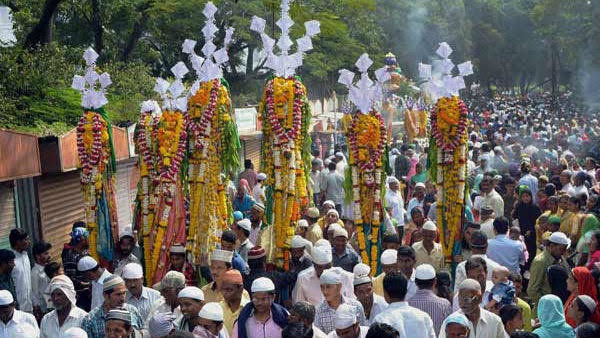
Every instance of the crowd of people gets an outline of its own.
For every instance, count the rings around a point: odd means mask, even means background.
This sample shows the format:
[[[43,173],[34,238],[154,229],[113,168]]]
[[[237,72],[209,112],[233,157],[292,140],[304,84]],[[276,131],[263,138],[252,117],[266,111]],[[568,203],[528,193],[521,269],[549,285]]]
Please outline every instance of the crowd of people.
[[[546,94],[532,97],[499,96],[492,99],[476,97],[469,101],[472,125],[469,131],[468,185],[470,192],[466,202],[460,253],[447,260],[439,240],[436,187],[427,177],[427,150],[423,142],[393,141],[389,155],[391,168],[386,181],[384,226],[380,229],[381,246],[377,272],[362,261],[351,206],[345,203],[344,177],[347,165],[344,146],[329,154],[314,151],[310,181],[314,204],[301,216],[291,240],[289,265],[275,268],[267,259],[270,245],[265,242],[265,174],[255,171],[252,162],[246,159],[244,171],[229,181],[227,191],[233,210],[233,223],[221,235],[220,244],[198,267],[192,264],[183,242],[169,248],[168,271],[158,284],[146,286],[141,249],[131,228],[121,232],[113,263],[105,267],[89,255],[88,229],[83,221],[73,224],[70,243],[64,244],[60,262],[51,260],[51,245],[42,241],[32,244],[29,234],[21,229],[12,229],[9,238],[11,249],[0,249],[0,337],[32,337],[53,338],[80,337],[323,338],[385,338],[436,337],[503,338],[507,337],[578,338],[600,337],[600,308],[598,301],[600,282],[600,171],[594,151],[600,135],[599,121],[577,112],[565,96],[555,103]]]

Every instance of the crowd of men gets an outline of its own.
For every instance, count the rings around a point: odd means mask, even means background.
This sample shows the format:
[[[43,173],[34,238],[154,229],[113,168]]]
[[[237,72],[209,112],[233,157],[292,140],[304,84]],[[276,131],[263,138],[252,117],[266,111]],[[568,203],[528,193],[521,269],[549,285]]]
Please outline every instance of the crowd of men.
[[[351,206],[345,203],[344,176],[348,166],[343,146],[329,156],[314,151],[310,179],[314,205],[304,212],[291,241],[289,262],[283,267],[272,266],[264,223],[266,174],[256,172],[248,159],[244,171],[230,181],[227,189],[234,211],[232,225],[222,233],[220,245],[198,267],[192,264],[183,242],[169,248],[169,270],[157,285],[146,285],[141,251],[135,233],[128,228],[121,232],[114,259],[107,267],[88,255],[88,231],[84,222],[73,223],[70,242],[64,245],[60,262],[51,260],[51,245],[42,241],[31,245],[30,235],[21,229],[12,229],[9,238],[11,249],[0,249],[0,337],[79,337],[324,338],[460,337],[479,338],[530,337],[549,338],[600,337],[600,308],[598,301],[600,274],[600,173],[594,153],[600,134],[598,121],[576,112],[565,97],[553,104],[547,95],[523,98],[500,96],[493,99],[475,98],[469,102],[473,123],[469,131],[468,188],[460,252],[448,260],[443,253],[439,233],[436,187],[426,176],[427,151],[422,142],[399,141],[391,144],[390,159],[391,169],[386,180],[384,225],[378,235],[381,245],[377,272],[362,261]]]

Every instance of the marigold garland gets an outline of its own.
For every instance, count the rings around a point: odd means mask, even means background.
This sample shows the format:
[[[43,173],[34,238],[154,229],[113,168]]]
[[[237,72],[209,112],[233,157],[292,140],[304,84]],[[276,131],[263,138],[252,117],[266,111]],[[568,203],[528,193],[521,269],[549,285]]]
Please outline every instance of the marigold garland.
[[[356,227],[360,252],[363,263],[370,265],[373,273],[377,272],[379,229],[382,218],[381,188],[383,183],[382,169],[387,139],[387,134],[382,116],[377,111],[372,111],[367,114],[356,112],[347,131],[350,149],[349,163],[350,169],[347,174],[346,180],[351,182],[352,186],[350,198],[354,205],[354,222]]]
[[[259,109],[263,119],[262,170],[268,177],[266,184],[267,189],[266,214],[267,223],[272,224],[269,230],[270,246],[266,248],[269,254],[268,261],[275,259],[278,265],[287,266],[289,257],[288,253],[290,240],[294,233],[295,225],[303,211],[309,204],[309,193],[307,183],[307,176],[310,170],[310,139],[308,132],[311,114],[306,95],[306,90],[300,79],[293,77],[286,78],[276,77],[266,83],[261,104]]]

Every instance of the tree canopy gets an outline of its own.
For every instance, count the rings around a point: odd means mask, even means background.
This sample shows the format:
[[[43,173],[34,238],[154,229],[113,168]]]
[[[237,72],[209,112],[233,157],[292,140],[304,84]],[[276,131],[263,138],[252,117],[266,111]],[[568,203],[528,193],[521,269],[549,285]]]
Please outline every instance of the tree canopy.
[[[594,24],[593,18],[600,13],[600,2],[581,0],[336,0],[294,0],[290,14],[296,23],[292,31],[293,38],[304,34],[303,21],[316,19],[321,22],[321,33],[313,40],[314,50],[307,54],[298,74],[306,81],[310,98],[324,98],[339,88],[336,83],[339,68],[352,68],[360,53],[367,52],[379,67],[388,50],[396,54],[400,67],[407,76],[415,78],[417,62],[429,62],[439,42],[446,41],[454,48],[453,60],[473,60],[476,74],[468,81],[479,83],[487,90],[512,90],[524,92],[539,88],[556,91],[571,89],[589,106],[600,102],[600,60],[595,56],[600,55],[600,25]],[[93,46],[100,55],[98,66],[112,75],[114,85],[110,87],[108,111],[114,123],[135,119],[142,100],[156,97],[152,90],[155,76],[168,77],[170,68],[180,60],[188,61],[180,48],[185,38],[192,38],[202,44],[203,10],[206,0],[14,0],[3,2],[12,9],[18,43],[14,47],[0,48],[0,127],[19,128],[43,134],[59,132],[75,124],[80,112],[78,93],[68,88],[73,74],[83,68],[82,51]],[[233,44],[229,47],[230,63],[223,74],[232,87],[234,104],[238,106],[256,103],[260,97],[262,85],[269,73],[261,63],[259,37],[249,29],[252,15],[267,19],[267,31],[272,37],[280,34],[274,23],[279,17],[279,0],[214,0],[218,8],[216,26],[235,28]]]

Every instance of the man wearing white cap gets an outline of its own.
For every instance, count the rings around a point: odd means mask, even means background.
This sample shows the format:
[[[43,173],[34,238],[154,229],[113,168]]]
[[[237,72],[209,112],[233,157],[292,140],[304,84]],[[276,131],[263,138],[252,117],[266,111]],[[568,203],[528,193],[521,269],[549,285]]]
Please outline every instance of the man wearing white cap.
[[[392,326],[400,333],[400,337],[412,337],[416,335],[420,337],[435,338],[435,332],[432,321],[428,314],[416,308],[410,306],[406,301],[406,295],[408,287],[408,280],[401,272],[391,272],[384,277],[384,296],[389,305],[387,309],[374,318],[374,322],[379,323],[384,323]]]
[[[240,313],[238,321],[234,324],[232,338],[281,338],[281,332],[288,322],[288,312],[284,307],[274,302],[276,292],[274,283],[268,278],[261,277],[254,280],[251,286],[252,298],[252,302],[246,304]]]
[[[312,257],[313,266],[302,271],[298,275],[296,283],[292,292],[292,299],[294,303],[300,301],[307,301],[317,307],[324,299],[323,295],[320,289],[320,277],[323,271],[332,267],[332,253],[331,246],[315,246],[312,251],[311,257]],[[346,271],[341,271],[342,285],[342,296],[349,298],[355,298],[352,286],[353,274]]]
[[[291,257],[289,271],[294,272],[299,272],[312,266],[311,256],[307,254],[307,249],[309,253],[312,247],[312,243],[298,235],[294,235],[291,240],[291,248],[290,253]]]
[[[437,270],[444,268],[445,263],[445,259],[441,245],[441,244],[434,242],[437,235],[437,226],[431,221],[426,221],[421,230],[423,240],[413,244],[413,249],[415,250],[416,258],[416,266],[423,264],[430,264]]]
[[[418,290],[412,298],[408,300],[409,305],[422,311],[427,313],[429,315],[433,322],[434,329],[437,335],[445,318],[452,313],[452,305],[448,300],[437,296],[433,291],[436,285],[436,271],[430,264],[424,264],[417,267],[415,273],[415,282],[418,288]]]
[[[450,315],[453,319],[456,315],[464,315],[468,320],[469,337],[478,338],[502,338],[506,337],[502,321],[497,315],[480,307],[482,299],[482,293],[480,283],[473,279],[468,278],[459,285],[458,299],[461,308]],[[452,321],[444,321],[440,329],[439,338],[447,338],[446,326]]]
[[[186,281],[185,277],[182,273],[175,271],[168,271],[162,279],[161,282],[154,286],[154,288],[161,292],[161,297],[150,311],[148,318],[153,318],[158,313],[171,313],[176,317],[175,321],[179,323],[183,317],[178,301],[178,294],[185,286]]]
[[[307,220],[310,225],[307,230],[305,238],[313,244],[318,240],[323,238],[322,228],[319,222],[320,216],[320,212],[318,208],[314,207],[310,207],[307,211]]]
[[[58,275],[51,280],[46,290],[50,295],[51,304],[54,309],[43,317],[40,327],[41,331],[41,338],[51,338],[58,337],[69,329],[75,327],[80,327],[83,319],[88,313],[76,306],[76,292],[72,281],[65,275]]]
[[[6,290],[0,290],[0,337],[11,337],[11,333],[19,326],[27,324],[34,328],[32,338],[38,338],[40,334],[37,322],[34,316],[31,314],[21,311],[15,309],[16,303],[11,293]]]
[[[386,274],[394,271],[398,271],[397,256],[397,250],[391,249],[387,249],[383,251],[380,257],[380,261],[382,269],[382,272],[373,279],[373,289],[374,293],[383,298],[383,280]]]
[[[257,182],[252,189],[252,194],[255,201],[255,202],[264,204],[266,199],[263,183],[267,178],[267,175],[264,173],[259,173],[257,176]]]
[[[307,231],[309,227],[308,221],[304,219],[300,219],[297,223],[295,229],[295,235],[298,235],[305,239],[307,232]]]
[[[328,338],[365,338],[370,327],[359,325],[357,319],[358,315],[356,312],[355,308],[347,304],[341,304],[335,312],[334,323],[335,330],[328,334]]]
[[[203,306],[198,315],[197,325],[192,333],[198,338],[228,338],[229,336],[223,325],[224,316],[222,307],[218,303],[210,302]]]
[[[185,245],[181,244],[175,244],[170,247],[169,252],[169,266],[167,271],[177,271],[183,273],[186,279],[186,284],[191,286],[196,285],[196,272],[193,266],[189,262],[186,255],[186,250]]]
[[[248,254],[249,250],[255,246],[249,239],[251,228],[251,224],[252,226],[250,219],[245,218],[237,222],[237,226],[235,230],[237,236],[239,240],[240,244],[237,250],[239,254],[247,265],[248,258]]]
[[[345,175],[346,167],[347,169],[347,163],[344,154],[340,151],[339,151],[335,153],[336,165],[336,169],[335,169],[341,176]]]
[[[372,324],[375,317],[389,306],[383,297],[373,293],[373,283],[369,274],[371,269],[365,264],[361,263],[354,267],[354,292],[357,298],[363,307],[368,324]]]
[[[315,325],[324,332],[328,334],[335,330],[334,322],[336,311],[341,304],[346,304],[352,307],[361,325],[367,325],[367,322],[362,304],[354,298],[347,298],[342,295],[342,277],[343,269],[337,267],[325,270],[320,277],[320,286],[324,299],[316,308]]]
[[[144,326],[144,321],[135,307],[125,303],[127,290],[125,283],[121,277],[115,275],[111,275],[104,280],[103,287],[103,292],[104,302],[99,306],[91,310],[88,314],[82,321],[81,326],[86,332],[89,338],[102,338],[106,337],[106,318],[109,312],[114,309],[122,308],[128,311],[131,317],[131,326],[137,330],[141,330]]]
[[[130,263],[134,263],[141,264],[139,258],[133,254],[134,249],[136,248],[136,244],[131,224],[128,224],[119,234],[119,241],[117,244],[116,253],[116,257],[114,263],[115,268],[113,273],[122,277],[123,269],[126,265]]]
[[[222,277],[224,273],[232,269],[232,264],[233,252],[219,249],[216,249],[211,252],[209,269],[213,280],[212,282],[202,287],[206,303],[207,302],[219,302],[224,300],[221,290],[222,282]],[[244,290],[243,298],[249,298],[249,294]]]
[[[78,271],[82,272],[87,279],[91,281],[92,285],[92,289],[91,310],[99,306],[104,302],[103,291],[103,284],[105,279],[112,275],[112,274],[105,269],[100,266],[95,259],[90,256],[83,256],[77,264]]]
[[[340,227],[334,230],[333,235],[333,258],[332,263],[334,267],[340,267],[349,272],[352,272],[355,265],[361,261],[357,253],[347,247],[348,241],[348,233],[345,228]]]
[[[153,307],[161,298],[160,292],[150,288],[143,286],[144,279],[142,266],[136,263],[129,263],[122,268],[122,277],[127,288],[126,302],[131,305],[137,308],[142,318],[148,318],[150,311]]]
[[[391,216],[397,221],[397,227],[403,227],[405,222],[404,219],[405,212],[404,207],[404,201],[400,189],[400,183],[398,179],[393,176],[387,177],[388,188],[386,192],[385,198],[386,208],[392,208]]]
[[[426,191],[426,187],[424,183],[420,182],[419,182],[415,184],[413,195],[414,197],[410,199],[407,208],[407,216],[408,220],[411,220],[411,211],[414,207],[418,206],[422,208],[423,208],[424,200]]]
[[[563,232],[553,232],[548,240],[548,244],[541,253],[536,256],[533,260],[530,269],[530,280],[528,286],[527,293],[535,305],[543,295],[552,293],[552,292],[547,275],[548,268],[552,265],[557,264],[561,265],[569,271],[571,270],[563,256],[571,243],[570,239]]]
[[[204,305],[205,303],[205,299],[204,294],[200,288],[189,286],[181,290],[178,294],[178,300],[183,317],[183,318],[178,324],[178,329],[188,332],[192,332],[195,326],[198,325],[198,314]]]

